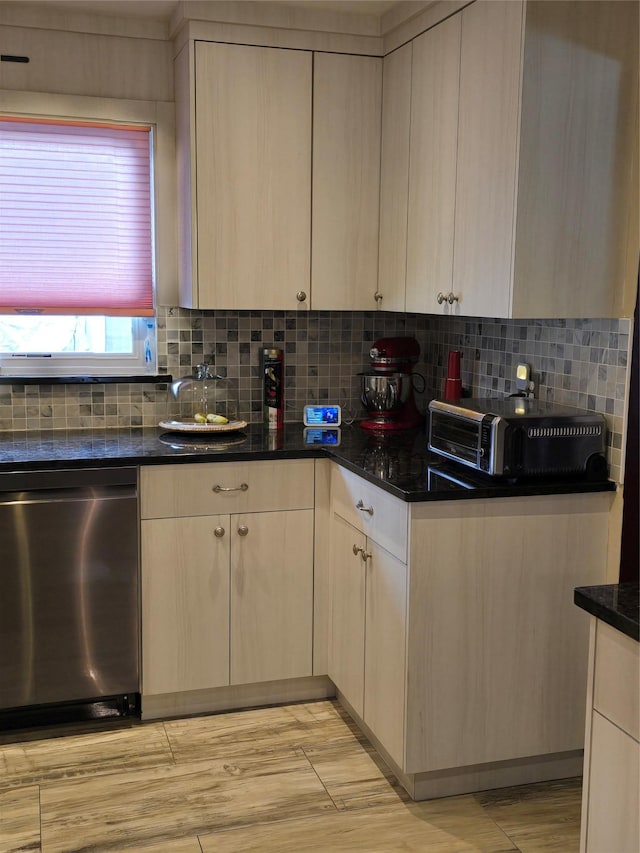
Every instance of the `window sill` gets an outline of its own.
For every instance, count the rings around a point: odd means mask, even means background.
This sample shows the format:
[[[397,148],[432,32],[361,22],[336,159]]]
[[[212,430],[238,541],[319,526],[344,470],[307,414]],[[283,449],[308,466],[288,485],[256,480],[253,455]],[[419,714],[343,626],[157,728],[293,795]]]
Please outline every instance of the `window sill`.
[[[114,383],[123,384],[135,383],[146,384],[171,383],[173,378],[170,374],[152,374],[111,376],[85,375],[33,376],[0,374],[0,385],[30,385],[37,384],[41,385],[66,384],[110,384]]]

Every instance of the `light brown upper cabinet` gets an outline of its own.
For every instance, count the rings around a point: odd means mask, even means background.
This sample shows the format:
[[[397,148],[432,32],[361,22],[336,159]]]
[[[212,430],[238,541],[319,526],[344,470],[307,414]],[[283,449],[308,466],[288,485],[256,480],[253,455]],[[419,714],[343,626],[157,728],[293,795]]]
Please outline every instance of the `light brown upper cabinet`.
[[[186,45],[175,60],[180,222],[180,305],[203,309],[358,310],[376,308],[378,247],[382,62],[379,58],[195,41]]]
[[[308,306],[310,264],[312,56],[311,52],[197,41],[186,44],[175,62],[180,212],[181,306],[203,309],[293,309]]]
[[[638,4],[621,2],[537,2],[517,3],[480,0],[462,12],[462,29],[454,250],[453,293],[460,296],[460,313],[496,317],[607,317],[621,314],[630,211],[638,192],[631,182],[632,151],[637,105],[637,71]]]
[[[454,227],[460,50],[461,16],[456,14],[440,26],[428,31],[414,41],[412,65],[410,156],[407,239],[406,311],[429,313],[449,310],[447,300],[437,301],[437,294],[450,294],[453,286]]]
[[[514,233],[518,200],[516,194],[521,72],[524,8],[522,3],[485,0],[467,8],[461,18],[461,48],[453,277],[453,294],[459,301],[460,313],[477,316],[512,317],[511,279]]]
[[[382,60],[374,57],[316,53],[314,59],[312,235],[312,308],[319,310],[371,310],[376,308],[379,211],[381,104],[382,94]]]
[[[413,41],[412,47],[406,254],[406,311],[512,318],[603,317],[625,315],[624,286],[632,257],[637,272],[637,182],[632,175],[634,147],[637,143],[638,79],[637,50],[638,4],[623,2],[550,2],[506,0],[478,0]],[[389,235],[384,189],[389,169],[383,150],[381,236],[380,290],[385,286],[384,248]],[[400,93],[396,106],[405,118],[396,122],[397,131],[406,135],[406,96]]]
[[[407,202],[409,190],[408,182],[411,91],[412,82],[411,65],[414,45],[410,42],[385,57],[383,67],[382,129],[378,288],[380,307],[384,310],[405,311],[405,290],[407,243]]]

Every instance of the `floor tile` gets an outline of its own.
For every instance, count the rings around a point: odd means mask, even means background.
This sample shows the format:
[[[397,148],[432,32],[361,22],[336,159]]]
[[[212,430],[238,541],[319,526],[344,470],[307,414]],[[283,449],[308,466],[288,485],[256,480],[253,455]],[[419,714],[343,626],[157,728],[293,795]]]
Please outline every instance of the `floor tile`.
[[[203,853],[315,853],[427,853],[468,853],[480,851],[484,853],[503,853],[517,849],[470,796],[421,803],[411,803],[363,810],[338,812],[320,817],[285,821],[268,825],[259,825],[199,836]]]
[[[501,853],[519,848],[526,853],[572,853],[579,848],[580,780],[567,780],[412,804],[380,757],[333,700],[148,724],[135,723],[118,729],[61,728],[15,733],[0,739],[0,853],[36,853],[39,849],[41,814],[43,853],[240,853],[244,850],[265,853],[414,853]]]
[[[40,850],[40,820],[39,789],[36,785],[25,789],[0,791],[0,850],[4,853],[27,853]]]
[[[108,847],[109,853],[202,853],[198,838],[194,836],[195,837],[182,839],[174,839],[165,842],[146,844],[142,844],[137,840],[133,845],[127,844],[123,846],[113,847]]]
[[[230,746],[234,755],[253,754],[304,745],[356,739],[359,735],[353,725],[334,702],[317,702],[242,711],[210,716],[176,720],[165,723],[165,728],[176,762],[206,759],[222,754],[229,754]]]
[[[579,846],[581,807],[581,778],[541,783],[478,793],[474,795],[487,814],[502,828],[523,853],[577,853]]]
[[[108,773],[172,763],[173,758],[162,724],[155,723],[126,729],[110,731],[101,730],[86,734],[0,746],[0,788],[23,785],[29,785],[62,779]]]
[[[133,849],[152,843],[169,842],[228,827],[336,811],[331,800],[306,759],[301,753],[290,750],[286,753],[257,756],[241,761],[197,761],[192,763],[102,776],[45,786],[41,791],[42,853],[71,853],[78,850],[120,851],[127,843]]]
[[[409,800],[409,796],[399,784],[389,769],[372,747],[368,744],[353,740],[340,742],[326,746],[304,746],[303,751],[321,780],[338,809],[363,808]]]

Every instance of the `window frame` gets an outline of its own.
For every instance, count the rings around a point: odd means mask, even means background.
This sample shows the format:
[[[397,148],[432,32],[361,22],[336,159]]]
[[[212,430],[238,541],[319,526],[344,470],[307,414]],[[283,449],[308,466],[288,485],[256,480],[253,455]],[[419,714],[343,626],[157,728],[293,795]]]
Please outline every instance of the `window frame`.
[[[155,318],[147,317],[133,318],[132,338],[133,350],[131,354],[120,353],[66,352],[40,353],[24,355],[0,352],[0,376],[4,378],[9,377],[39,376],[52,378],[77,375],[114,377],[123,376],[136,376],[146,373],[157,374],[157,358],[153,357],[151,364],[145,363],[144,346],[148,323],[153,322],[152,353],[157,353],[156,327]],[[0,315],[0,324],[3,318],[11,315]]]
[[[46,119],[134,125],[139,124],[151,127],[152,227],[152,245],[154,280],[154,318],[140,318],[135,324],[134,341],[137,354],[130,357],[119,355],[66,354],[54,360],[46,357],[13,359],[0,353],[0,376],[3,381],[15,377],[19,383],[21,377],[42,378],[44,382],[56,377],[89,376],[96,380],[102,376],[108,380],[145,374],[157,375],[157,308],[159,304],[169,305],[178,303],[177,288],[176,164],[175,157],[175,107],[173,102],[127,100],[0,90],[0,115],[18,116],[35,120]],[[154,328],[152,368],[144,364],[144,339],[146,335],[146,323],[152,319]]]

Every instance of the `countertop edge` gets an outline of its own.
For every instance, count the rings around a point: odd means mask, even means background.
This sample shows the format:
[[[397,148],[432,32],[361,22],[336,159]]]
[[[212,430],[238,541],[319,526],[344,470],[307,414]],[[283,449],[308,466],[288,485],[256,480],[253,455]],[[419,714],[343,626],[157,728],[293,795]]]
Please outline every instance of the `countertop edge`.
[[[616,584],[591,587],[579,587],[574,589],[574,603],[579,607],[619,631],[633,640],[640,642],[640,623],[636,610],[636,619],[632,618],[616,608],[594,598],[596,594],[609,592],[613,594],[625,590],[628,586],[631,595],[635,587],[635,602],[638,598],[638,584],[630,584]]]
[[[578,480],[571,482],[539,483],[532,481],[500,484],[490,483],[485,489],[478,487],[473,489],[448,492],[431,492],[413,489],[407,490],[374,475],[330,449],[317,447],[303,450],[265,450],[261,451],[229,450],[219,455],[186,451],[170,457],[123,455],[116,457],[73,458],[44,461],[38,460],[9,463],[6,467],[0,463],[0,475],[4,470],[18,471],[61,470],[75,468],[96,468],[178,464],[198,464],[286,459],[327,459],[333,461],[401,500],[411,503],[484,499],[609,492],[617,491],[617,484],[612,481],[591,482]]]
[[[373,465],[386,461],[387,445],[368,447],[369,436],[346,430],[341,445],[302,444],[298,429],[289,429],[279,436],[264,435],[262,426],[247,428],[246,445],[227,445],[223,447],[177,446],[153,429],[78,431],[58,434],[54,431],[26,435],[10,434],[13,444],[4,456],[0,441],[0,472],[102,468],[298,459],[329,459],[406,503],[577,494],[616,491],[617,485],[611,480],[592,482],[578,478],[553,478],[504,481],[458,468],[426,451],[424,434],[410,437],[408,455],[403,459],[403,443],[392,437],[388,453],[396,469],[388,476],[384,463],[380,466],[382,473],[369,467],[369,460]]]
[[[337,451],[326,448],[322,454],[348,470],[406,502],[411,503],[450,500],[460,500],[569,494],[608,492],[616,491],[617,487],[616,483],[610,480],[594,482],[576,480],[572,482],[548,483],[537,483],[533,480],[524,482],[504,483],[497,487],[495,480],[484,489],[477,487],[470,491],[442,492],[432,492],[417,490],[405,490],[368,472],[358,465],[340,456]]]

